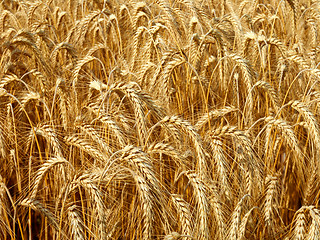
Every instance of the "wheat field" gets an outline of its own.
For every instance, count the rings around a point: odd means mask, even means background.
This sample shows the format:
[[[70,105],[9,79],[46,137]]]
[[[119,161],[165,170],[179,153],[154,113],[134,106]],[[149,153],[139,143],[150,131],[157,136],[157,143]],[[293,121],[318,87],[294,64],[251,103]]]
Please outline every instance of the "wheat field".
[[[320,239],[320,129],[320,83],[319,52],[320,0],[148,0],[142,1],[126,0],[2,0],[0,6],[0,239],[30,240],[34,239],[117,240],[154,240],[269,239]]]

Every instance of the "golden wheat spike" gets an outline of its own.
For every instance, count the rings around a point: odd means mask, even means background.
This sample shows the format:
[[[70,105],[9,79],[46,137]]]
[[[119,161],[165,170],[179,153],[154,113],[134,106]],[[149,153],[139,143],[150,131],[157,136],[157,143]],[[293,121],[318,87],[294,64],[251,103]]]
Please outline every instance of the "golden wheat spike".
[[[71,237],[72,235],[74,239],[79,240],[84,240],[85,238],[83,226],[84,224],[80,214],[78,210],[77,209],[76,205],[72,205],[66,210],[68,214],[68,218],[70,226],[71,232]]]

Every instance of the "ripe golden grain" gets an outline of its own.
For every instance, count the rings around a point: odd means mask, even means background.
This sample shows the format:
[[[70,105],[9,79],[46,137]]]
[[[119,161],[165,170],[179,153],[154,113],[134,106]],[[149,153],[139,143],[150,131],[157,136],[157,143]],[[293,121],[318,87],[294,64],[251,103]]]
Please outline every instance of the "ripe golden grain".
[[[0,239],[145,239],[296,239],[316,239],[320,230],[320,214],[319,153],[320,149],[319,110],[320,85],[319,52],[320,1],[196,0],[93,0],[51,0],[29,1],[5,0],[0,3]]]

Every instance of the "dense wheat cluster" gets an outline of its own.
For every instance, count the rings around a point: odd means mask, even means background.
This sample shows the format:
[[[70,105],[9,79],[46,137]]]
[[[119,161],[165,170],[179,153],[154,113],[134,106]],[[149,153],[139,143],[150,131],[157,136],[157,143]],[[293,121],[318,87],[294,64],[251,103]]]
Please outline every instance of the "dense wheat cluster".
[[[117,240],[150,239],[195,239],[199,240],[224,239],[319,239],[320,229],[320,139],[319,120],[320,85],[319,50],[320,2],[315,0],[201,0],[103,0],[46,0],[40,1],[2,0],[0,6],[0,239],[69,239],[82,240],[113,239]]]

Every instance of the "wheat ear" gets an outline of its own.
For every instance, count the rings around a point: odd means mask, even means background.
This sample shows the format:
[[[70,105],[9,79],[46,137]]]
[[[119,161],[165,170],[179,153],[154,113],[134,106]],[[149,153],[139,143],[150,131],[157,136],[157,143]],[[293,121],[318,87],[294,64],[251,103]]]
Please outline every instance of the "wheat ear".
[[[265,200],[263,209],[263,213],[264,219],[269,233],[270,232],[274,235],[276,227],[275,222],[274,215],[274,211],[276,211],[275,206],[277,206],[278,198],[279,194],[278,181],[278,177],[274,176],[268,175],[266,179],[266,187]]]
[[[101,151],[91,144],[87,140],[79,138],[80,137],[73,135],[75,136],[68,136],[64,137],[64,141],[68,144],[74,146],[87,153],[94,158],[95,161],[98,161],[97,160],[104,164],[107,160],[107,156],[101,152]]]
[[[198,207],[198,221],[197,223],[199,228],[198,231],[198,237],[196,237],[200,240],[203,240],[210,239],[210,234],[208,226],[208,219],[209,207],[207,195],[207,190],[204,183],[203,183],[199,177],[195,172],[190,171],[186,173],[186,174],[194,190],[197,203]]]
[[[206,160],[206,153],[203,147],[201,138],[200,136],[192,125],[187,121],[180,118],[176,116],[167,116],[157,123],[157,125],[160,124],[169,129],[180,130],[178,131],[183,132],[189,136],[194,145],[195,149],[197,153],[198,160],[197,165],[197,170],[201,177],[202,176],[207,176],[208,174],[208,168]]]
[[[215,234],[220,237],[218,238],[220,239],[225,239],[226,235],[225,236],[227,227],[226,224],[226,211],[223,199],[218,188],[214,186],[212,189],[212,193],[210,199],[211,209],[212,207],[214,215],[218,226],[218,232]]]
[[[287,144],[291,147],[295,154],[294,158],[295,160],[294,164],[292,165],[297,168],[299,176],[301,177],[301,181],[305,182],[304,181],[305,176],[303,172],[304,172],[305,165],[304,160],[303,162],[304,157],[300,148],[298,144],[298,141],[294,132],[291,125],[290,125],[285,121],[281,119],[275,119],[274,117],[268,116],[270,117],[265,118],[266,123],[279,131],[281,135]]]
[[[320,149],[320,135],[319,128],[318,124],[314,115],[309,109],[306,104],[297,100],[293,102],[292,101],[291,107],[298,111],[303,117],[307,123],[306,126],[317,149]]]
[[[210,111],[207,113],[205,113],[200,117],[195,125],[196,129],[200,129],[206,125],[204,124],[206,124],[217,119],[221,118],[230,113],[237,111],[237,109],[233,107],[228,107],[228,106],[221,109],[217,109]]]
[[[83,226],[84,224],[78,211],[75,205],[70,205],[72,206],[68,207],[66,211],[67,211],[69,224],[70,224],[71,236],[73,236],[73,239],[78,240],[84,240],[85,238]]]
[[[58,222],[55,216],[46,208],[38,201],[33,199],[24,199],[24,200],[20,202],[21,207],[22,206],[29,207],[35,211],[38,211],[46,217],[47,217],[50,222],[51,222],[53,226],[57,231],[62,231],[59,228]]]
[[[177,210],[179,215],[179,219],[181,224],[181,231],[183,234],[190,235],[191,237],[192,233],[193,224],[192,219],[192,215],[190,211],[190,207],[188,203],[180,196],[172,193],[171,198]]]
[[[55,166],[65,164],[71,166],[69,162],[65,159],[62,157],[58,157],[56,158],[52,158],[48,160],[44,163],[41,166],[37,171],[34,178],[33,188],[30,194],[30,199],[36,199],[36,194],[37,196],[38,189],[44,178],[47,173]]]
[[[96,221],[98,233],[101,239],[105,239],[107,235],[106,230],[106,208],[103,199],[103,195],[101,191],[98,186],[94,183],[93,179],[90,174],[83,174],[73,181],[73,184],[83,186],[85,190],[89,193],[89,195],[93,201],[91,203],[94,208],[93,211],[93,217],[95,213],[98,216]]]

